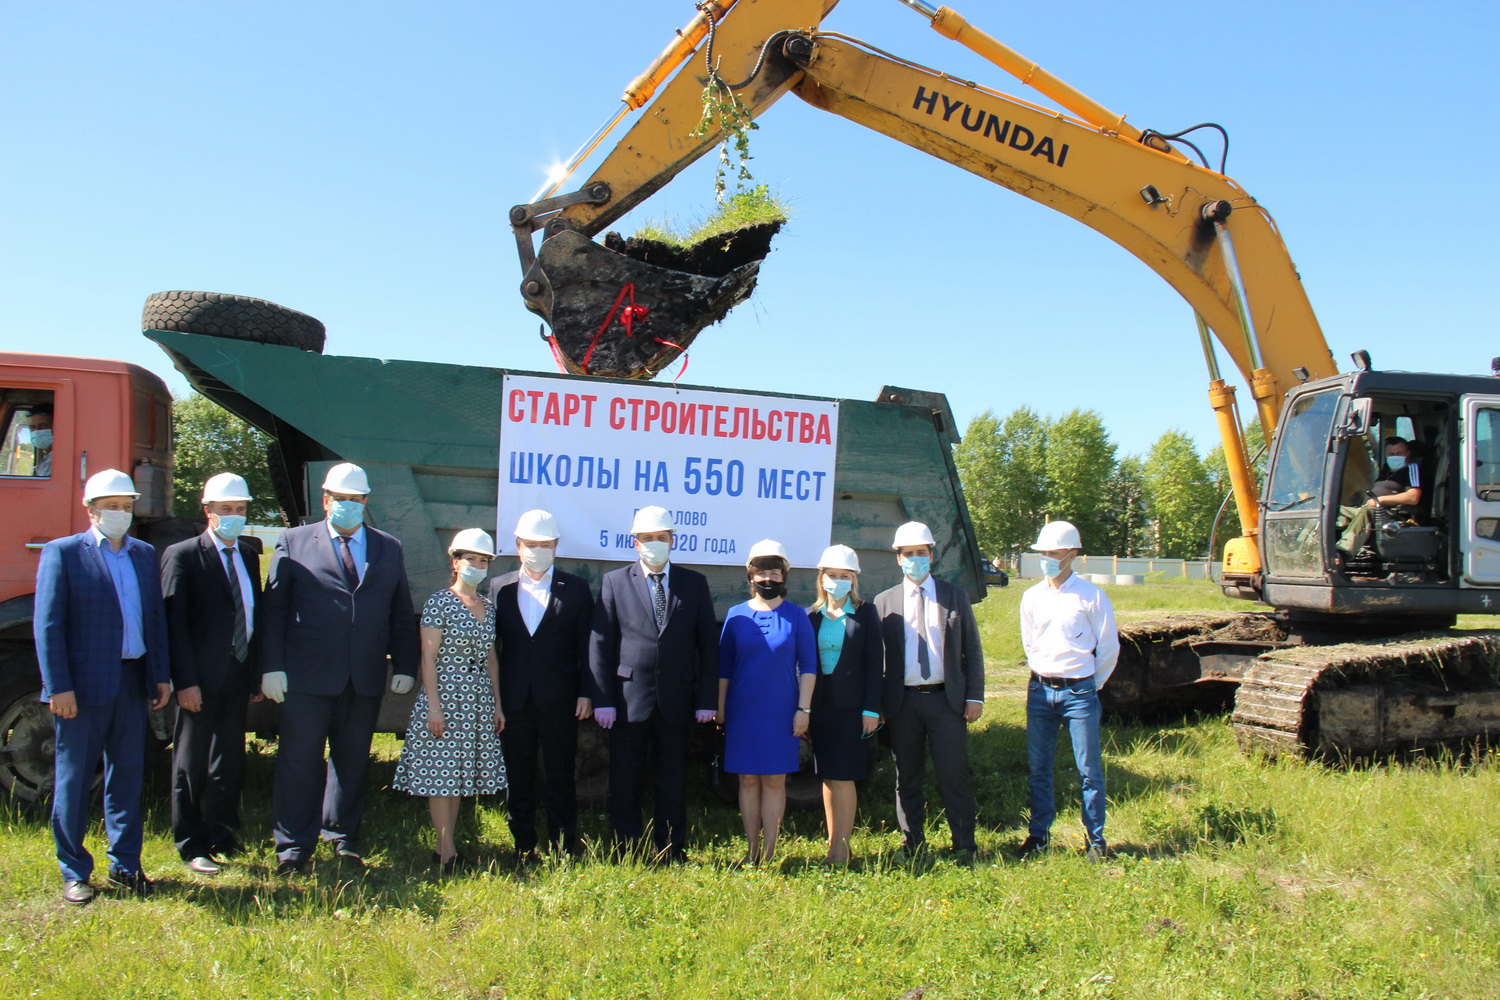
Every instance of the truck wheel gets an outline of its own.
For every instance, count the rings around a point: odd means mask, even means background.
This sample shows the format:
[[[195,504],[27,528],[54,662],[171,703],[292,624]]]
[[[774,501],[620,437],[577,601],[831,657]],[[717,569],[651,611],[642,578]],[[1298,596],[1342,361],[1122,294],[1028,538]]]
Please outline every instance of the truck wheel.
[[[23,670],[19,676],[11,675],[0,694],[0,788],[13,799],[24,804],[37,804],[49,798],[54,781],[55,737],[53,718],[49,708],[39,700],[41,691],[39,681],[25,677]],[[32,673],[36,672],[33,660]]]
[[[151,294],[147,299],[142,313],[142,328],[201,334],[279,346],[294,347],[308,352],[322,353],[326,338],[325,324],[313,317],[268,301],[244,296],[198,291],[168,291]]]

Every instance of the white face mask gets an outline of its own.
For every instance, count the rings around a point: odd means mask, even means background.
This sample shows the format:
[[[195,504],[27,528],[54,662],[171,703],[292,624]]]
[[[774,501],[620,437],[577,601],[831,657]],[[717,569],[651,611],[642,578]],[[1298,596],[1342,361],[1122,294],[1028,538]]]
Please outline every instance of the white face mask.
[[[459,580],[471,587],[476,587],[485,580],[488,572],[487,568],[465,563],[461,563],[457,571]]]
[[[547,547],[520,545],[518,547],[519,558],[526,570],[535,576],[545,573],[553,564],[555,557],[555,549]]]
[[[117,510],[98,510],[97,514],[99,531],[109,539],[118,539],[124,537],[128,531],[133,521],[133,515],[131,511]]]
[[[657,568],[666,565],[671,549],[671,543],[664,541],[637,542],[643,560],[648,567]]]
[[[53,431],[49,429],[35,430],[31,432],[30,437],[31,445],[38,450],[51,450],[53,443]]]

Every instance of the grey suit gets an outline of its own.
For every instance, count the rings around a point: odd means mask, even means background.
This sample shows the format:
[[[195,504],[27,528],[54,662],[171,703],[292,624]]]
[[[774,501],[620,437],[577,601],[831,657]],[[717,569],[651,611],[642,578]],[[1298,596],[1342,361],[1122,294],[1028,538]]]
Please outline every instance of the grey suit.
[[[939,687],[908,687],[905,683],[907,622],[904,615],[904,582],[875,596],[874,603],[882,622],[886,657],[884,713],[888,722],[897,771],[897,818],[907,848],[919,847],[925,840],[925,800],[923,784],[927,750],[930,745],[935,771],[955,849],[968,852],[975,848],[976,807],[967,752],[967,724],[963,716],[966,702],[984,699],[984,658],[977,627],[967,592],[955,585],[933,578],[935,600],[943,615],[943,684]]]
[[[271,559],[260,624],[262,671],[287,673],[287,692],[282,711],[273,800],[273,834],[280,860],[301,861],[310,858],[320,833],[348,851],[356,848],[365,800],[365,780],[372,735],[387,677],[387,656],[395,673],[415,677],[418,663],[417,630],[401,545],[394,537],[366,526],[364,571],[357,587],[350,590],[335,552],[327,521],[285,531]],[[326,773],[323,760],[324,743],[329,747]]]

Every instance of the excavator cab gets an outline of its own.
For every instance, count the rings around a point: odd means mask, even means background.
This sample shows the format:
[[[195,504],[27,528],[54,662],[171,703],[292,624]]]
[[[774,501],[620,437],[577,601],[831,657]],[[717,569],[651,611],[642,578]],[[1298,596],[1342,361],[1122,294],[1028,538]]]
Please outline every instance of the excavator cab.
[[[1303,384],[1290,394],[1272,445],[1272,459],[1262,498],[1263,599],[1275,606],[1335,614],[1371,613],[1441,617],[1468,611],[1485,614],[1500,597],[1500,551],[1491,552],[1492,570],[1472,543],[1485,542],[1500,550],[1500,487],[1488,481],[1500,479],[1500,383],[1490,379],[1365,370]],[[1375,505],[1371,498],[1400,492],[1411,499],[1400,505]],[[1392,462],[1389,452],[1400,452],[1403,463]]]

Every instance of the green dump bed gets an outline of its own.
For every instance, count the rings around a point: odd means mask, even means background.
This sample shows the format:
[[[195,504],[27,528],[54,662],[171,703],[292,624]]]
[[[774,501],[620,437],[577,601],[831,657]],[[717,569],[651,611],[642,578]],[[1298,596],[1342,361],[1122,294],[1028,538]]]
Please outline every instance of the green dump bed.
[[[318,489],[328,465],[347,460],[363,467],[371,478],[369,521],[403,541],[416,604],[448,582],[447,543],[458,529],[477,526],[492,530],[496,523],[503,379],[508,374],[555,378],[574,386],[607,381],[490,368],[333,356],[206,335],[148,330],[195,389],[274,438],[272,467],[281,503],[293,523],[322,516]],[[858,549],[862,567],[861,590],[868,597],[896,583],[899,575],[889,544],[895,527],[910,519],[929,523],[937,541],[933,573],[965,587],[976,602],[985,596],[980,558],[950,450],[958,437],[944,396],[886,386],[876,402],[840,399],[831,541]],[[731,566],[705,566],[720,615],[746,597],[744,570]],[[602,574],[623,564],[616,561],[559,559],[560,566],[589,580],[596,590]],[[789,598],[806,606],[814,598],[815,574],[792,571]],[[496,573],[516,568],[514,555],[496,560]],[[621,531],[629,527],[630,508],[621,509]],[[763,392],[754,394],[792,400],[810,398]],[[745,393],[694,386],[731,397]],[[512,546],[502,531],[501,552]]]

